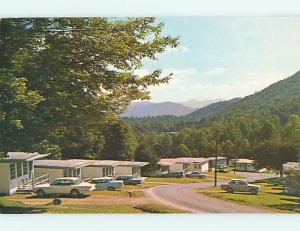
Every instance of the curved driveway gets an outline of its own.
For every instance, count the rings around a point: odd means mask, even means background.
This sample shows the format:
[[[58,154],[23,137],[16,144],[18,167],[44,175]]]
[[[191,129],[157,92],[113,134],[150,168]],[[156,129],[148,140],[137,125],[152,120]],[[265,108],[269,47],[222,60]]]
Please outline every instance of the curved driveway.
[[[182,184],[178,184],[166,185],[147,189],[145,192],[148,197],[157,202],[163,204],[179,209],[191,212],[202,213],[200,212],[207,213],[270,213],[270,210],[266,210],[258,207],[243,205],[232,202],[230,202],[215,198],[213,198],[193,192],[194,189],[213,187],[213,182],[204,182],[202,183]],[[265,176],[261,174],[256,174],[254,173],[248,176],[243,174],[246,178],[254,180],[255,179],[260,179],[270,177],[270,175]],[[219,182],[220,184],[225,182]]]

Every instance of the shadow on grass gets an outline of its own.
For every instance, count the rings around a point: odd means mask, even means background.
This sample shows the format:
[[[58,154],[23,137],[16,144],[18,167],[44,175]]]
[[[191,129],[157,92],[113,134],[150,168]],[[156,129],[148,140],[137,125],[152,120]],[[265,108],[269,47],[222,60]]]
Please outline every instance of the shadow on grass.
[[[269,207],[277,209],[290,211],[293,212],[300,213],[300,204],[275,204],[277,205],[272,205]]]
[[[28,199],[34,199],[49,198],[65,198],[80,199],[84,199],[90,196],[91,195],[81,195],[76,197],[69,195],[50,195],[42,196],[32,195],[25,198]]]
[[[30,207],[26,207],[21,205],[20,206],[16,205],[10,206],[12,205],[8,206],[0,205],[0,214],[39,214],[46,213],[47,211],[47,209],[43,208]]]

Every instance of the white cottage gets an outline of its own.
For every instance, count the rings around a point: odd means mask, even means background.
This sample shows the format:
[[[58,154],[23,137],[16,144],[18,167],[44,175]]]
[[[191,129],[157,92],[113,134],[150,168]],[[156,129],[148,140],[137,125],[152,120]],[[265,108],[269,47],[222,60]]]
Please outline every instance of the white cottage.
[[[203,173],[208,172],[209,166],[209,159],[207,158],[198,158],[183,157],[179,158],[164,158],[162,159],[157,163],[158,167],[156,170],[149,171],[145,173],[148,176],[158,176],[160,173],[165,172],[184,172],[197,171]]]
[[[35,153],[17,152],[8,152],[4,158],[0,158],[0,194],[8,194],[10,195],[16,192],[20,187],[29,182],[33,179],[35,174],[34,171],[34,162],[32,161],[48,156],[46,155],[42,155],[36,152]]]
[[[130,161],[119,161],[115,168],[115,176],[126,175],[133,175],[136,177],[140,177],[141,175],[141,168],[144,166],[148,165],[148,162],[144,162]]]
[[[66,177],[75,177],[82,178],[82,168],[88,165],[88,162],[84,160],[36,160],[34,163],[35,173],[36,175],[40,175],[49,174],[49,179],[50,183],[54,182],[57,178]]]
[[[300,171],[300,162],[286,162],[288,163],[283,164],[283,170],[284,172],[295,171]]]
[[[116,170],[116,166],[120,164],[120,161],[110,160],[88,160],[85,162],[89,163],[83,167],[82,166],[81,173],[83,179],[90,178],[94,178],[110,176],[115,176]]]

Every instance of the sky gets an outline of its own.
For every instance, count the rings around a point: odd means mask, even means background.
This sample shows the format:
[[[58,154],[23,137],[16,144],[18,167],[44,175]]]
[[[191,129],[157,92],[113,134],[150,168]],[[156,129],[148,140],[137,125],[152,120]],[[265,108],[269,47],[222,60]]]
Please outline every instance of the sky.
[[[144,67],[135,72],[140,75],[146,74],[156,69],[162,69],[164,74],[173,73],[173,77],[168,84],[149,88],[151,95],[151,101],[156,102],[172,101],[179,102],[190,100],[200,100],[221,99],[225,100],[237,97],[243,97],[259,91],[273,83],[290,76],[300,70],[300,17],[201,17],[161,17],[156,20],[165,22],[164,34],[180,38],[180,45],[175,48],[167,48],[165,52],[157,55],[158,61],[144,61]]]

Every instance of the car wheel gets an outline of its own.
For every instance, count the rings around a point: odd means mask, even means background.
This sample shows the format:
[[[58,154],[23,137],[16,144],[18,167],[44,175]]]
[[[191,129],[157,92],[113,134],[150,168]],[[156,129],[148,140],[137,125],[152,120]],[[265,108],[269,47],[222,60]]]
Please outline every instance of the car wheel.
[[[80,195],[80,193],[78,189],[72,189],[70,193],[73,197],[79,197]]]
[[[109,191],[115,191],[115,188],[111,186],[110,186],[106,189]]]
[[[40,189],[38,190],[37,191],[37,195],[40,197],[44,197],[46,194],[44,190]]]
[[[250,192],[253,196],[254,195],[258,194],[258,190],[253,188],[253,189],[250,190]]]
[[[234,190],[232,188],[228,188],[225,190],[229,193],[234,193]]]

